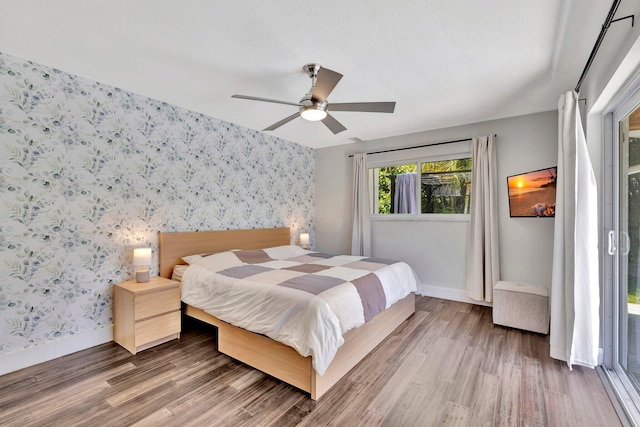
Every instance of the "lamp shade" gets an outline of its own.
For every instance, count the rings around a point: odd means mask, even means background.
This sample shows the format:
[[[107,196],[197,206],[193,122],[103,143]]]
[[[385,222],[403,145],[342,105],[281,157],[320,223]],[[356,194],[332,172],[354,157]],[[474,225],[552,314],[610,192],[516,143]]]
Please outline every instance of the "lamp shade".
[[[135,248],[133,252],[133,266],[145,266],[151,264],[151,260],[152,252],[151,248]]]
[[[308,233],[301,233],[299,237],[300,239],[300,243],[302,246],[306,246],[309,245],[310,238]]]

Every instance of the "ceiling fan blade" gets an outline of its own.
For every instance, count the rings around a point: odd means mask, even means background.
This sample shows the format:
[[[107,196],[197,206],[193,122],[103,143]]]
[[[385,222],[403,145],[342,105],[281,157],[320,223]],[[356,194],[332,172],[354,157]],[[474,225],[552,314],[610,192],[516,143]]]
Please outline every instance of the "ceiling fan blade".
[[[242,95],[235,94],[231,96],[234,98],[252,100],[259,101],[275,103],[288,105],[299,106],[299,104],[290,102],[271,99],[258,97]]]
[[[269,131],[274,130],[300,116],[300,112],[296,112],[296,113],[283,119],[264,129],[262,130],[265,131]]]
[[[337,134],[341,132],[346,130],[346,127],[345,127],[331,115],[327,114],[327,116],[321,121],[335,134]]]
[[[312,97],[316,100],[320,102],[324,102],[340,80],[344,76],[341,74],[326,68],[321,68],[318,72],[315,85],[312,93]]]
[[[395,102],[364,102],[360,103],[330,103],[328,109],[331,111],[339,111],[370,112],[389,113],[393,113],[395,108]]]

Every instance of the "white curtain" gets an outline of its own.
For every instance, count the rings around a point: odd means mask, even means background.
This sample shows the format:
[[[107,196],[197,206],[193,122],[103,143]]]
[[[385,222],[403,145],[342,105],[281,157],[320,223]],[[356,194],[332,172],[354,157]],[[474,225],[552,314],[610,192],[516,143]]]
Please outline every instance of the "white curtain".
[[[558,129],[558,166],[551,296],[550,354],[554,358],[566,361],[570,368],[575,364],[592,367],[597,365],[599,341],[599,279],[597,213],[597,187],[588,152],[578,106],[578,94],[574,91],[569,91],[560,98],[558,105],[559,116]]]
[[[413,214],[417,213],[416,198],[416,173],[405,173],[396,175],[396,179],[393,202],[394,202],[394,213],[406,213]]]
[[[371,256],[371,231],[369,199],[368,172],[366,154],[354,154],[353,159],[353,213],[352,244],[351,255]]]
[[[472,138],[472,150],[473,156],[472,175],[470,236],[468,257],[466,285],[466,293],[469,298],[480,301],[492,302],[493,290],[494,285],[499,281],[499,267],[497,189],[497,166],[495,140],[494,135]]]

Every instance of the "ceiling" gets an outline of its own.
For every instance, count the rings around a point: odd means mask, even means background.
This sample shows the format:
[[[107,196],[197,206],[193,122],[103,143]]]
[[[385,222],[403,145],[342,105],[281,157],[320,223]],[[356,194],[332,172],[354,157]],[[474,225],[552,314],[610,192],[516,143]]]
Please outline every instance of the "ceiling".
[[[246,0],[186,1],[158,0],[131,1],[59,0],[54,2],[0,0],[0,51],[258,130],[262,129],[296,112],[296,106],[232,99],[232,93],[297,102],[309,89],[311,82],[301,66],[312,61],[345,75],[328,98],[330,102],[397,101],[395,114],[339,112],[333,114],[348,130],[334,136],[323,124],[297,119],[271,133],[281,138],[315,148],[351,143],[356,139],[367,140],[555,109],[560,94],[574,88],[611,5],[610,1],[586,0],[515,1],[511,0],[322,0]]]

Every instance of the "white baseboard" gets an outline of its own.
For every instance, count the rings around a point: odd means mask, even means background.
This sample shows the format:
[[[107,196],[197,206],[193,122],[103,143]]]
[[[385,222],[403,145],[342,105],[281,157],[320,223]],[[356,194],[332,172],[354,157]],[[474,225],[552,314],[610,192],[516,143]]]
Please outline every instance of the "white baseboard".
[[[441,287],[425,285],[422,285],[419,289],[417,293],[420,295],[444,299],[462,302],[479,305],[487,306],[491,306],[493,304],[482,301],[478,301],[468,298],[463,290]]]
[[[6,354],[0,356],[0,375],[2,375],[73,353],[82,350],[108,342],[113,341],[113,326],[109,325],[81,334],[71,336],[19,351]]]

